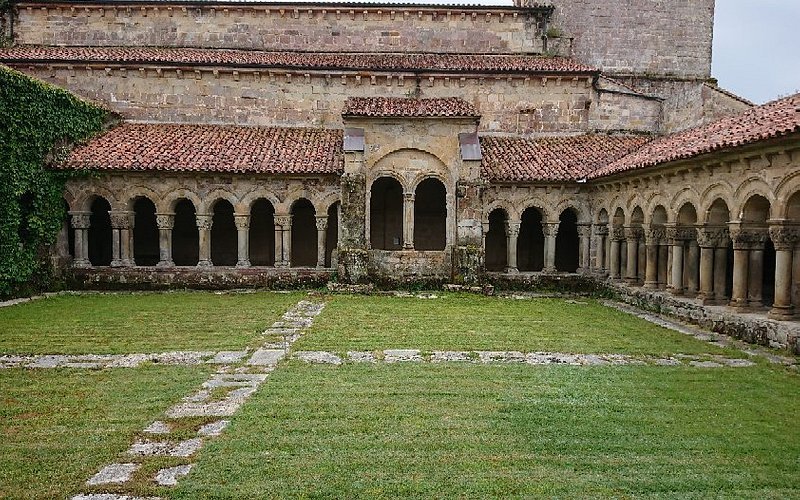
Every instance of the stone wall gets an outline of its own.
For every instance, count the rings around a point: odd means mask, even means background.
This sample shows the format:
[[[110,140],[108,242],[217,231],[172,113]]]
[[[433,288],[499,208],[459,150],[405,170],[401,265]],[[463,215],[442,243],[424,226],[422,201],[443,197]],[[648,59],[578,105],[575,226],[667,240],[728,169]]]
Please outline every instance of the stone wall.
[[[704,79],[710,77],[714,4],[714,0],[553,0],[549,2],[556,7],[550,26],[574,38],[573,50],[576,57],[583,62],[595,65],[610,74],[631,74],[686,77]],[[517,0],[524,5],[529,0]]]
[[[24,3],[18,5],[17,44],[100,46],[146,46],[169,47],[234,48],[257,50],[308,51],[390,52],[543,53],[541,26],[545,10],[505,8],[433,7],[408,8],[391,6],[373,7],[369,6],[347,7],[331,5],[217,5],[184,5],[161,2],[151,5],[100,2],[95,5]]]
[[[586,132],[590,129],[588,104],[592,97],[592,83],[589,77],[576,78],[475,75],[455,76],[352,72],[286,72],[282,70],[184,69],[105,65],[92,67],[78,66],[12,65],[21,71],[69,90],[83,97],[103,103],[129,120],[194,123],[222,123],[258,126],[273,126],[342,128],[341,110],[347,97],[402,97],[415,96],[425,98],[458,96],[472,103],[482,115],[480,131],[487,132],[539,135]],[[618,128],[627,128],[627,124],[621,121]]]

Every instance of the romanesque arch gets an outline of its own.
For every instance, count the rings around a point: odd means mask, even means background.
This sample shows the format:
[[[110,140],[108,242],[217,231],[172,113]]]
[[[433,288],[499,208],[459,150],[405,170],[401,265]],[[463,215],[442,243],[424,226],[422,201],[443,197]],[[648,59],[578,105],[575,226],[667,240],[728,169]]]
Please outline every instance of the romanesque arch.
[[[236,266],[238,256],[237,239],[237,231],[234,216],[234,207],[232,203],[226,199],[218,199],[211,206],[212,213],[211,238],[211,261],[214,266]]]
[[[578,215],[574,208],[567,208],[559,215],[559,222],[555,245],[555,266],[557,271],[573,273],[576,272],[579,266],[579,248],[578,223]]]
[[[338,246],[339,234],[339,224],[340,202],[336,201],[329,206],[327,210],[327,223],[325,231],[325,247],[324,266],[327,268],[331,268],[335,259],[334,254]]]
[[[501,208],[496,208],[489,213],[488,220],[488,231],[485,235],[485,266],[487,271],[500,272],[505,271],[508,263],[508,249],[507,226],[509,223],[509,216],[505,209]]]
[[[156,221],[156,207],[152,200],[146,197],[140,196],[133,200],[132,207],[134,214],[133,239],[133,257],[135,265],[140,266],[155,266],[159,261],[159,230]]]
[[[291,241],[290,262],[292,267],[313,267],[317,266],[318,244],[315,210],[314,205],[307,198],[300,198],[293,203],[290,210],[291,218]]]
[[[545,263],[545,251],[544,247],[545,239],[543,227],[543,223],[544,219],[542,210],[535,207],[528,207],[522,213],[517,246],[518,267],[520,271],[530,272],[534,271],[542,271]]]
[[[249,235],[249,259],[252,266],[275,266],[275,260],[275,210],[274,205],[267,199],[262,197],[256,199],[250,204]]]
[[[370,241],[372,249],[397,250],[403,248],[404,220],[403,207],[403,188],[399,181],[392,177],[380,177],[373,182],[370,189]]]
[[[446,190],[445,186],[438,178],[428,177],[420,182],[415,188],[414,217],[414,248],[421,251],[434,250],[444,250],[447,242],[447,213]]]
[[[92,266],[106,266],[111,265],[113,256],[112,247],[112,229],[110,216],[111,206],[108,200],[101,196],[95,196],[91,201],[89,205],[90,211],[90,225],[88,231],[88,259]]]
[[[192,201],[186,198],[177,198],[171,204],[174,214],[174,218],[172,234],[172,260],[176,266],[194,266],[198,264],[199,260],[199,234],[196,215],[196,208]]]

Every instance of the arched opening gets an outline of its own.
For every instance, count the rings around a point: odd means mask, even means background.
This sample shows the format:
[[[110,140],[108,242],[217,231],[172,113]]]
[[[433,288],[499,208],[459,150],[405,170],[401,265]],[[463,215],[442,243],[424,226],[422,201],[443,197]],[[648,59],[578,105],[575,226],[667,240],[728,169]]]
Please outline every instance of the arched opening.
[[[395,178],[383,177],[376,180],[372,185],[370,195],[370,239],[371,247],[375,249],[398,250],[403,247],[403,188]]]
[[[540,210],[534,207],[530,207],[522,213],[517,252],[518,252],[518,269],[525,272],[540,271],[544,268],[544,237],[542,225],[543,216]]]
[[[88,231],[88,240],[89,260],[92,266],[109,266],[112,260],[112,230],[110,216],[111,207],[108,201],[101,197],[96,197],[91,204],[90,227]]]
[[[682,262],[682,268],[673,270],[673,289],[690,297],[695,296],[699,288],[699,266],[700,252],[695,229],[697,221],[697,213],[695,208],[692,204],[687,202],[682,205],[678,212],[676,223],[678,231],[678,235],[673,245],[673,255],[677,252],[682,252],[681,260],[673,260],[673,266],[677,262]]]
[[[612,221],[612,227],[610,261],[610,277],[617,280],[622,278],[626,271],[627,261],[627,246],[624,241],[624,235],[625,215],[623,209],[618,207],[615,211]]]
[[[599,232],[599,236],[597,240],[597,244],[594,248],[595,257],[594,264],[595,268],[602,273],[608,269],[608,257],[610,249],[610,239],[608,236],[608,229],[609,215],[606,209],[604,208],[598,212],[597,223]]]
[[[714,291],[715,303],[722,304],[727,303],[732,293],[733,269],[733,244],[729,237],[717,242],[718,246],[714,249],[714,268],[713,275],[714,283],[713,287]],[[727,203],[722,199],[718,198],[712,203],[707,212],[706,223],[709,228],[717,228],[724,231],[731,219],[729,209]]]
[[[755,244],[750,250],[748,300],[748,306],[757,309],[763,306],[772,306],[774,298],[776,255],[774,245],[770,238],[767,228],[767,221],[770,217],[770,202],[761,195],[755,195],[748,199],[743,208],[741,220],[746,230],[761,235],[764,242],[763,248]],[[760,280],[760,290],[757,284]]]
[[[636,206],[631,214],[629,229],[631,230],[626,235],[626,248],[627,263],[626,281],[631,284],[639,285],[644,283],[645,279],[646,265],[646,247],[643,230],[644,213],[641,207]]]
[[[666,288],[669,266],[669,248],[666,236],[666,224],[668,219],[666,210],[664,206],[659,205],[654,208],[650,224],[651,236],[659,238],[649,243],[657,248],[650,254],[648,254],[648,259],[652,256],[656,261],[652,264],[655,271],[655,283],[651,283],[649,286],[660,289]]]
[[[292,220],[291,233],[291,267],[316,267],[317,261],[317,236],[315,210],[313,206],[309,200],[302,198],[294,202],[291,209]]]
[[[577,215],[573,209],[566,209],[559,215],[559,228],[556,237],[555,265],[557,271],[573,273],[576,272],[579,265],[579,238],[577,224],[578,219]]]
[[[325,242],[325,267],[328,268],[332,267],[333,257],[333,253],[336,249],[338,245],[339,215],[340,202],[336,202],[327,209],[327,222]]]
[[[250,213],[249,236],[249,257],[252,266],[275,266],[275,241],[274,206],[266,199],[260,197],[251,207]]]
[[[140,266],[153,266],[157,264],[159,260],[159,232],[156,221],[156,208],[153,202],[145,197],[140,197],[135,200],[133,207],[134,215],[133,242],[133,254],[135,265]]]
[[[176,266],[196,266],[199,259],[199,234],[197,226],[196,211],[192,202],[187,199],[181,199],[175,205],[174,210],[175,216],[172,237],[172,258]]]
[[[446,245],[446,221],[447,217],[446,194],[446,188],[442,182],[434,178],[429,178],[422,181],[416,188],[414,208],[414,248],[418,250],[444,250]]]
[[[214,266],[232,266],[236,265],[238,254],[238,239],[237,230],[234,217],[234,209],[231,203],[226,200],[221,199],[214,202],[211,232],[211,260]]]
[[[508,221],[508,214],[503,208],[496,208],[489,215],[489,228],[485,238],[485,267],[487,271],[503,272],[506,268],[508,260],[506,225]]]

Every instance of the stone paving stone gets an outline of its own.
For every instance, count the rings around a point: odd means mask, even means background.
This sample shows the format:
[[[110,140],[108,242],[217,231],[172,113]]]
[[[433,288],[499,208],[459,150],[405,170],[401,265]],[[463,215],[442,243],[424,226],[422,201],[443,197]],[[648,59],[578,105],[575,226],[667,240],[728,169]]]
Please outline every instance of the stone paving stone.
[[[175,457],[183,457],[185,458],[190,456],[199,450],[203,444],[202,438],[193,438],[182,441],[177,444],[169,451],[169,455]]]
[[[232,416],[238,409],[244,401],[242,398],[233,399],[229,398],[224,400],[206,403],[182,403],[174,406],[167,410],[166,415],[171,418],[196,417],[202,416],[217,417],[221,417]]]
[[[162,469],[159,470],[155,477],[155,482],[162,486],[174,486],[178,483],[178,478],[185,476],[191,471],[193,464],[188,464]]]
[[[144,441],[138,440],[132,444],[126,452],[126,454],[133,456],[164,456],[168,455],[174,444],[168,441]]]
[[[460,361],[465,362],[474,361],[469,352],[459,351],[434,351],[431,356],[430,361],[434,363],[445,362],[456,362]]]
[[[35,357],[33,361],[25,366],[31,368],[54,368],[67,362],[67,357],[59,355],[44,355]]]
[[[171,427],[166,423],[162,421],[155,421],[152,423],[143,430],[143,432],[151,434],[166,434],[171,432]]]
[[[131,354],[122,356],[116,359],[111,363],[110,363],[109,367],[125,367],[134,368],[139,366],[150,359],[148,355],[144,354]]]
[[[654,363],[659,366],[681,366],[682,362],[679,360],[672,358],[658,358],[660,359],[655,359]]]
[[[103,367],[104,365],[100,363],[94,362],[67,362],[60,366],[66,368],[89,369],[98,369]]]
[[[298,351],[293,356],[294,358],[302,360],[309,363],[331,364],[336,365],[342,364],[342,361],[340,357],[332,353],[324,351]]]
[[[705,368],[716,368],[724,366],[719,363],[712,361],[698,361],[694,360],[696,361],[690,361],[689,364],[694,367]]]
[[[222,387],[247,387],[256,386],[266,379],[266,375],[260,374],[214,374],[212,378],[203,383],[202,387],[206,389],[210,389]]]
[[[203,436],[216,436],[220,435],[230,422],[229,420],[221,420],[213,422],[203,425],[198,431],[198,435]]]
[[[752,361],[745,359],[723,359],[722,362],[728,366],[733,367],[750,367],[756,364]]]
[[[247,362],[248,365],[265,366],[274,366],[286,355],[286,351],[277,349],[258,349]]]
[[[238,363],[247,355],[248,351],[244,350],[245,351],[223,351],[219,352],[212,358],[205,363],[213,364],[223,364]]]
[[[373,353],[368,351],[348,351],[347,355],[350,360],[354,362],[361,363],[365,362],[368,363],[375,363],[376,361],[375,357]]]
[[[384,361],[388,363],[401,362],[422,362],[423,360],[420,354],[420,351],[415,349],[388,349],[383,351],[384,355]]]
[[[485,363],[498,362],[526,362],[526,357],[522,352],[516,351],[476,351],[481,362]]]
[[[601,366],[610,364],[608,360],[606,360],[603,356],[591,354],[587,354],[582,356],[581,361],[582,359],[582,364],[592,366]]]
[[[88,480],[86,484],[90,486],[108,484],[117,484],[129,481],[132,475],[140,466],[140,464],[132,463],[114,463],[105,467]]]
[[[140,497],[125,495],[114,494],[104,493],[93,493],[89,494],[79,494],[72,497],[71,500],[161,500],[161,497]]]
[[[198,403],[205,401],[209,399],[211,394],[209,390],[200,390],[195,393],[191,395],[182,398],[185,402]]]

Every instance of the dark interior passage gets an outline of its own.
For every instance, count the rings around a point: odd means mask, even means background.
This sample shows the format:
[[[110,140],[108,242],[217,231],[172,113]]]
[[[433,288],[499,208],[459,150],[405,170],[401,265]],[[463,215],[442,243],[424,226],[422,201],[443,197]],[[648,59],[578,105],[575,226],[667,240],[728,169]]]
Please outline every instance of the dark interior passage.
[[[398,250],[403,247],[403,192],[402,187],[396,179],[385,177],[376,180],[371,186],[370,207],[370,239],[371,247],[375,249]]]
[[[489,216],[489,230],[486,235],[485,244],[485,266],[487,271],[495,271],[500,272],[504,271],[507,265],[507,238],[506,233],[507,213],[502,209],[494,209]]]
[[[262,198],[256,201],[251,208],[249,234],[249,257],[252,266],[274,266],[275,260],[275,239],[274,206],[267,200]]]
[[[133,232],[134,242],[133,253],[134,261],[137,266],[153,266],[157,264],[159,260],[159,232],[156,221],[156,208],[152,201],[143,197],[139,197],[135,202],[133,208],[135,214],[134,219],[134,227]]]
[[[579,237],[577,227],[577,216],[573,210],[568,209],[561,213],[559,227],[556,237],[555,264],[557,271],[573,273],[576,272],[579,264]]]
[[[331,267],[332,263],[332,252],[338,247],[338,220],[340,203],[336,202],[329,207],[327,214],[328,216],[325,242],[326,246],[325,251],[325,267]]]
[[[88,257],[90,262],[93,266],[109,266],[112,260],[112,230],[109,211],[110,213],[111,208],[109,202],[101,197],[97,197],[92,203],[91,208],[90,223],[90,227],[88,231],[88,249],[89,253]]]
[[[191,201],[183,199],[177,202],[174,209],[175,215],[173,232],[172,237],[172,258],[176,266],[196,266],[199,259],[199,236],[197,225],[195,208]]]
[[[219,200],[214,204],[211,234],[211,259],[214,266],[235,266],[238,256],[238,237],[234,217],[234,209],[231,203],[226,200]]]
[[[315,267],[317,263],[317,236],[315,210],[311,202],[306,199],[300,199],[293,204],[291,212],[292,218],[291,241],[291,267]]]
[[[418,185],[415,193],[414,212],[414,249],[419,250],[444,250],[446,245],[446,221],[447,217],[446,196],[446,189],[442,182],[437,179],[430,178],[423,181]]]
[[[525,210],[522,215],[517,251],[518,261],[518,270],[527,272],[536,271],[541,271],[544,266],[544,236],[542,226],[542,217],[541,212],[537,209],[532,207]]]

